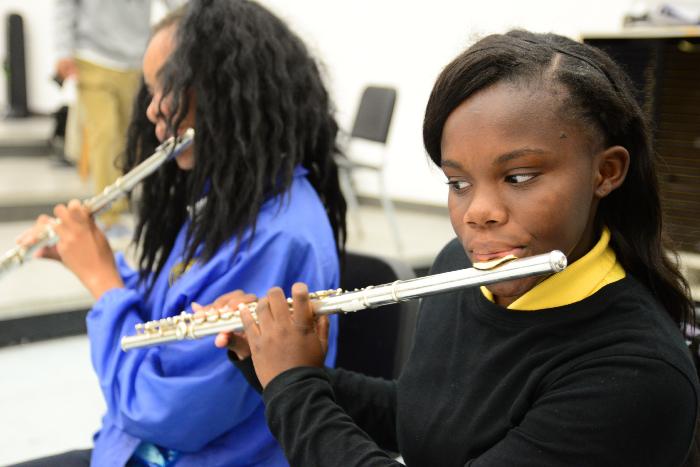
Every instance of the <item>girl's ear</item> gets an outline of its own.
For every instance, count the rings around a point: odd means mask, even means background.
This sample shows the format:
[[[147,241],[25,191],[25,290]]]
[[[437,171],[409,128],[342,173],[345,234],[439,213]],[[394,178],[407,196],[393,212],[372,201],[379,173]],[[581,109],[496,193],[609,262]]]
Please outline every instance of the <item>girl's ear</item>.
[[[619,187],[624,182],[629,166],[629,161],[630,157],[628,152],[623,146],[612,146],[607,148],[595,156],[597,161],[597,171],[594,190],[596,197],[603,198]]]

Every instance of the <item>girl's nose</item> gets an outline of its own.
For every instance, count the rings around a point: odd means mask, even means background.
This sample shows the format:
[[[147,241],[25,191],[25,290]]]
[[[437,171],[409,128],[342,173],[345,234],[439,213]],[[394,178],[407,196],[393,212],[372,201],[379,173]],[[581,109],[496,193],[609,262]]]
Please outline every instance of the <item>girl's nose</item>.
[[[498,194],[497,190],[493,190],[482,188],[473,190],[472,197],[463,216],[463,222],[468,225],[476,228],[499,225],[504,223],[507,219],[507,210],[505,204]]]
[[[158,112],[159,114],[158,106],[158,102],[155,95],[151,100],[146,110],[146,115],[150,122],[155,123],[157,122]]]

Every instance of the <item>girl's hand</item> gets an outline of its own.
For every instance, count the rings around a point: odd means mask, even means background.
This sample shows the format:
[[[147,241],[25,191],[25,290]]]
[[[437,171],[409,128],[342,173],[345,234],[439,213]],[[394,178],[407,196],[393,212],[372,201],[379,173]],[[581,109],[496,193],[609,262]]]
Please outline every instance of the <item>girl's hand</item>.
[[[192,303],[192,309],[197,316],[212,310],[218,310],[227,307],[232,311],[237,311],[240,303],[250,303],[255,301],[257,297],[253,294],[248,294],[241,290],[237,290],[218,297],[211,305],[206,306],[202,306],[196,303]],[[239,360],[243,360],[251,355],[248,342],[243,332],[221,332],[216,336],[215,345],[220,348],[227,348],[236,354]]]
[[[56,220],[46,215],[40,215],[34,225],[28,230],[19,235],[15,240],[15,243],[20,246],[27,247],[36,242],[36,240],[47,228],[55,223]],[[60,262],[62,259],[58,253],[55,245],[40,248],[33,253],[33,257],[38,258],[43,258],[56,260]]]
[[[60,239],[53,248],[45,248],[38,252],[38,256],[60,259],[66,267],[72,271],[86,287],[95,299],[99,299],[107,290],[124,286],[116,266],[112,249],[104,235],[96,225],[87,207],[77,200],[71,200],[67,206],[60,204],[54,208],[54,215],[61,222],[54,225],[53,229]]]
[[[292,288],[292,312],[290,313],[288,303],[281,288],[270,289],[266,298],[259,301],[256,309],[258,322],[256,323],[246,306],[241,308],[241,316],[249,344],[256,373],[263,388],[276,376],[289,369],[302,366],[322,367],[328,346],[328,338],[329,322],[327,316],[315,317],[306,284],[296,283]]]

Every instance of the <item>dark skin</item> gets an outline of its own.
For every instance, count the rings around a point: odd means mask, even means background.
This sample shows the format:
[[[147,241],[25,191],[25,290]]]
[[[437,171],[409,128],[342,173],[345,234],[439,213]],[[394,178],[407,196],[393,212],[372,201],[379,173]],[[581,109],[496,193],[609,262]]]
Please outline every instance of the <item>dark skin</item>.
[[[248,294],[241,290],[236,290],[218,297],[211,305],[203,306],[197,303],[192,303],[192,309],[198,317],[207,312],[219,312],[223,309],[227,308],[231,310],[239,309],[241,305],[257,301],[257,297],[253,294]],[[223,332],[218,334],[215,341],[215,345],[220,348],[228,348],[234,352],[240,360],[250,356],[250,348],[243,332],[235,332],[227,333]]]
[[[448,204],[451,222],[469,258],[474,262],[491,260],[510,254],[520,257],[531,256],[558,249],[566,254],[570,264],[586,254],[596,242],[600,233],[595,231],[594,221],[599,201],[623,183],[629,164],[629,153],[621,146],[603,147],[601,139],[589,125],[585,126],[562,117],[561,102],[566,95],[563,89],[532,88],[524,85],[498,83],[477,93],[458,106],[449,116],[443,129],[442,148],[442,167],[449,184]],[[530,277],[487,286],[498,305],[507,306],[542,281],[543,277]]]
[[[283,289],[277,287],[270,289],[267,296],[258,301],[256,310],[257,323],[245,303],[253,302],[253,296],[244,294],[241,290],[220,297],[212,306],[220,308],[224,306],[234,309],[239,309],[244,326],[244,333],[220,333],[217,337],[215,343],[217,347],[229,347],[241,360],[251,355],[257,376],[263,388],[276,376],[289,369],[302,366],[322,367],[328,346],[329,321],[327,316],[318,317],[313,312],[313,305],[309,298],[308,287],[303,283],[295,283],[292,288],[292,308],[291,313]],[[198,308],[199,313],[211,307]]]
[[[99,299],[108,290],[124,286],[116,266],[112,250],[102,231],[98,228],[88,209],[78,200],[71,200],[67,205],[59,204],[54,209],[55,220],[45,215],[39,217],[33,228],[23,234],[17,239],[17,243],[21,245],[31,244],[40,232],[44,230],[47,225],[51,225],[59,240],[54,246],[42,248],[36,252],[34,256],[60,261],[78,277],[95,299]]]
[[[471,261],[486,261],[513,254],[519,257],[531,256],[558,249],[566,254],[570,264],[586,254],[596,242],[600,233],[595,231],[594,220],[600,200],[622,184],[629,166],[629,153],[621,146],[603,147],[601,136],[590,126],[564,118],[561,106],[567,92],[556,84],[549,87],[499,83],[478,92],[463,102],[450,114],[443,129],[441,166],[449,185],[448,204],[452,225]],[[280,289],[273,289],[262,302],[258,325],[246,311],[242,314],[256,372],[264,388],[277,375],[296,366],[321,366],[323,362],[321,326],[316,326],[305,289],[295,286],[293,311],[291,315]],[[506,307],[544,279],[538,277],[513,280],[488,286],[497,304]],[[225,344],[226,337],[219,335],[218,344]]]

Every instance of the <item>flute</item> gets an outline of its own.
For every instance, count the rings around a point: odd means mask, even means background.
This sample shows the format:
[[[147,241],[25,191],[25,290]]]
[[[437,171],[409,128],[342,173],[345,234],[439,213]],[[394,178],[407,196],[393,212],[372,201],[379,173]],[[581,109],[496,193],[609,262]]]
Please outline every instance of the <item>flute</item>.
[[[155,171],[164,163],[180,154],[191,145],[194,137],[194,129],[188,128],[181,136],[171,137],[156,148],[153,154],[139,164],[130,171],[117,179],[114,183],[104,188],[102,192],[84,201],[83,204],[89,208],[92,215],[96,214],[108,207],[111,203],[127,194],[140,182]],[[58,240],[53,228],[60,220],[55,220],[53,224],[48,224],[29,245],[19,245],[5,253],[0,259],[0,277],[11,270],[22,265],[30,258],[35,251],[41,248],[54,245]]]
[[[552,272],[560,272],[567,267],[567,257],[560,251],[554,250],[548,253],[519,259],[511,255],[492,261],[481,263],[474,263],[474,267],[407,280],[398,280],[392,283],[376,286],[370,286],[356,291],[345,291],[338,289],[323,290],[309,294],[314,307],[314,313],[318,315],[353,312],[451,291]],[[175,316],[135,325],[136,334],[122,337],[121,346],[124,351],[132,349],[175,342],[187,339],[196,339],[221,332],[242,331],[244,327],[239,312],[226,307],[197,314],[184,312]],[[257,302],[246,304],[256,320],[255,310]],[[287,302],[291,307],[291,298]]]

